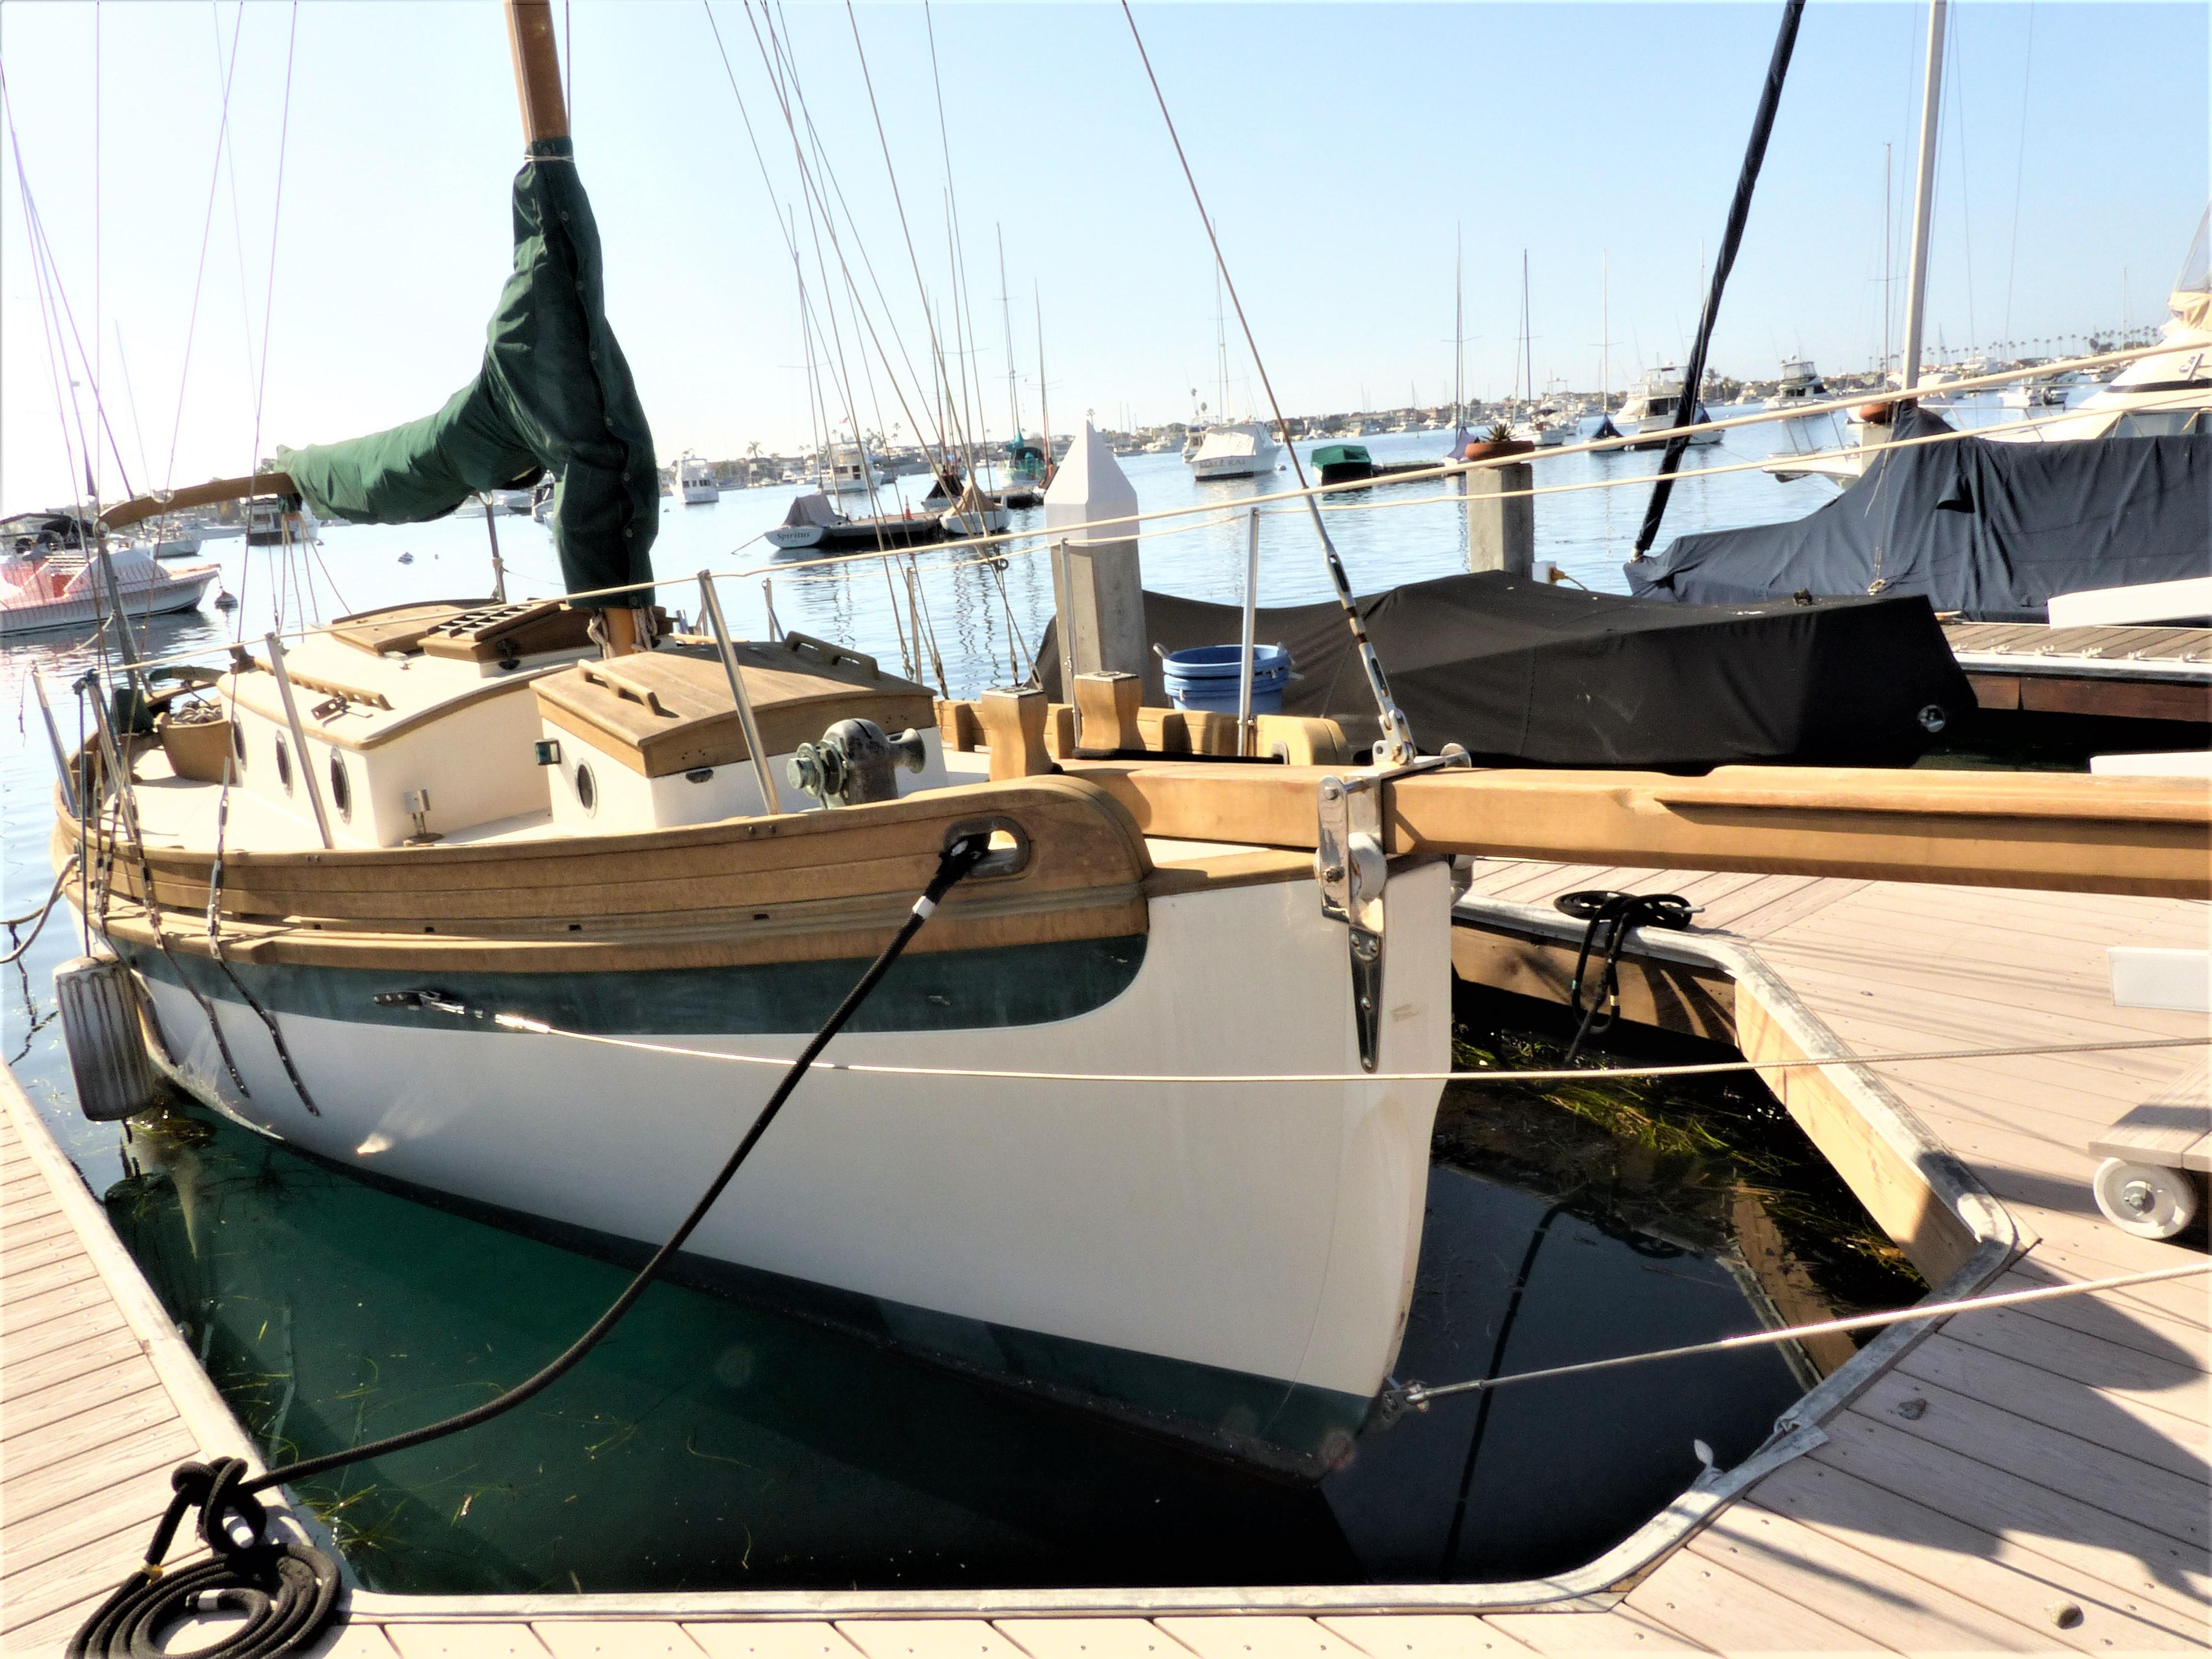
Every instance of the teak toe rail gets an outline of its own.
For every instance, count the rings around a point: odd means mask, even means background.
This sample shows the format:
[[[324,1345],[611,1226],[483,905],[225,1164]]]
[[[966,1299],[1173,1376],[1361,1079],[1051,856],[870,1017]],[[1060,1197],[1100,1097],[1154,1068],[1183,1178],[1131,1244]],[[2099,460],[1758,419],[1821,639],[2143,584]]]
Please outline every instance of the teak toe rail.
[[[916,949],[949,951],[1129,936],[1148,931],[1145,884],[1153,871],[1140,835],[1110,795],[1078,779],[1041,778],[930,792],[880,805],[629,834],[410,848],[225,853],[221,900],[227,954],[257,963],[420,969],[435,962],[458,971],[574,971],[732,966],[870,956],[896,931],[956,830],[986,824],[1006,832],[1021,848],[1018,867],[1003,873],[988,865],[960,885]],[[113,859],[107,932],[143,944],[154,938],[140,905],[149,872],[172,951],[204,957],[211,850],[157,846]],[[55,857],[76,851],[76,825],[64,815],[57,823]]]
[[[2212,899],[2212,787],[2198,779],[1729,766],[1695,778],[1640,773],[1518,769],[1431,771],[1388,784],[1383,821],[1389,854],[1455,854],[1650,867],[1793,874]],[[1297,848],[1315,846],[1318,783],[1334,768],[1067,761],[1063,769],[1109,789],[1149,835]]]

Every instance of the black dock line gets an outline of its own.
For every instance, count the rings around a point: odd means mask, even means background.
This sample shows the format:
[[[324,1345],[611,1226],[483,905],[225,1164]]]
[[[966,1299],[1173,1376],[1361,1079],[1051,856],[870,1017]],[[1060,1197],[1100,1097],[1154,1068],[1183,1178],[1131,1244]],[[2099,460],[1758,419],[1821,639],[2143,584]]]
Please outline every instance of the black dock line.
[[[137,1659],[159,1651],[164,1628],[195,1612],[243,1612],[246,1621],[220,1642],[191,1650],[195,1659],[273,1659],[304,1652],[316,1642],[337,1608],[337,1563],[313,1546],[265,1538],[266,1511],[254,1495],[284,1483],[421,1446],[490,1421],[542,1393],[575,1367],[629,1311],[704,1219],[823,1050],[860,1008],[951,888],[974,869],[988,851],[988,834],[976,831],[952,842],[897,933],[789,1066],[739,1143],[682,1222],[602,1315],[568,1349],[522,1382],[484,1403],[434,1423],[337,1452],[295,1461],[249,1480],[240,1458],[183,1463],[171,1474],[174,1495],[155,1534],[143,1564],[85,1621],[67,1648],[70,1659]],[[196,1531],[212,1555],[164,1579],[161,1565],[188,1510],[199,1509]]]

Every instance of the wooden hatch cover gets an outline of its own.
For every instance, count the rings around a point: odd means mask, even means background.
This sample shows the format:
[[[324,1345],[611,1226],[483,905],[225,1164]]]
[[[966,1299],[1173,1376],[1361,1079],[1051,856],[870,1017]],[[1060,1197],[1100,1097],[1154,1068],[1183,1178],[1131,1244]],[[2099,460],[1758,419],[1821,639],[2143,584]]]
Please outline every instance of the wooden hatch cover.
[[[465,600],[434,600],[397,605],[337,617],[329,626],[333,638],[375,656],[388,653],[410,654],[420,649],[424,635],[473,609],[475,602]]]
[[[581,649],[590,646],[588,611],[571,608],[558,600],[481,605],[455,615],[424,633],[420,648],[428,656],[483,662],[551,652]]]
[[[433,657],[480,662],[589,647],[589,612],[550,599],[505,603],[476,600],[435,600],[398,605],[340,617],[330,626],[333,637],[374,655],[422,653]]]
[[[732,763],[750,758],[720,655],[712,645],[686,641],[607,661],[581,663],[537,682],[534,689],[544,717],[650,778]],[[842,719],[866,718],[891,733],[933,722],[933,696],[926,687],[883,672],[872,659],[793,635],[781,643],[738,642],[733,648],[769,755],[788,753]]]

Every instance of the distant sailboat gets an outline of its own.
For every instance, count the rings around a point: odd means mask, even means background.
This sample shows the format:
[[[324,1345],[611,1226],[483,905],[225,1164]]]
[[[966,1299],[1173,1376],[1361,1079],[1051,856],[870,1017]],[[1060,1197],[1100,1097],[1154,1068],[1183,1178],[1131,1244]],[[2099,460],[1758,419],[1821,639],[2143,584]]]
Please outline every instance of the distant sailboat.
[[[1609,265],[1607,255],[1601,253],[1601,366],[1598,422],[1589,437],[1594,441],[1617,440],[1622,435],[1610,416],[1609,364]]]

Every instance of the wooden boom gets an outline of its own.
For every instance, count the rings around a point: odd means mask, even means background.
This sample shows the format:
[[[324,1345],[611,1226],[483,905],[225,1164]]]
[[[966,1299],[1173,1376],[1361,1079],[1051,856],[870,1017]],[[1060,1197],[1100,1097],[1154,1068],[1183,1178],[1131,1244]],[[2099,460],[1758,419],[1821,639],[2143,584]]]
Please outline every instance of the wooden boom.
[[[133,497],[103,511],[100,520],[109,530],[118,530],[152,518],[197,507],[234,500],[285,495],[296,493],[292,477],[283,471],[271,471],[251,477],[219,479],[180,489]]]
[[[1520,769],[1433,771],[1387,783],[1382,822],[1389,854],[1457,854],[1644,867],[1734,871],[2212,899],[2212,787],[2197,779],[1983,772],[1729,767],[1691,778],[1646,773]],[[1063,769],[1109,790],[1150,836],[1307,848],[1316,842],[1318,785],[1324,775],[1357,776],[1350,769],[1068,760]]]

